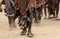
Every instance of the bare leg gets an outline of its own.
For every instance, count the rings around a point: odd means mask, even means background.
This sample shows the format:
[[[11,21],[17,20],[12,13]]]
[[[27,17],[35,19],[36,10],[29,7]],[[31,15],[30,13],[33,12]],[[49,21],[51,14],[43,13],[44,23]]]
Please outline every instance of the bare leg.
[[[13,27],[16,28],[15,21],[14,17],[12,23],[13,21]]]
[[[59,10],[59,3],[58,6],[56,8],[56,18],[58,18]]]
[[[47,17],[46,9],[46,5],[44,5],[44,10],[45,18],[44,19],[48,18]]]
[[[31,31],[32,22],[28,22],[28,26],[27,24],[28,28],[28,31],[27,36],[29,37],[33,37],[33,35]]]
[[[10,17],[8,17],[9,25],[11,31],[12,29],[12,25],[13,27],[12,22],[12,18]]]

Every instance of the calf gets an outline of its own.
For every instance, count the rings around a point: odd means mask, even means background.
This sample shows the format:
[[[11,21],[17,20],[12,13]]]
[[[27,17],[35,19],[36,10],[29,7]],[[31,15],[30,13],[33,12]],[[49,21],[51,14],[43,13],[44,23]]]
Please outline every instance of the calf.
[[[58,17],[59,9],[59,0],[47,0],[47,3],[48,7],[47,7],[49,15],[48,18],[50,18],[50,15],[53,15],[53,18],[57,18]],[[46,13],[46,8],[45,9],[45,16],[47,16]],[[46,7],[46,4],[45,6]]]

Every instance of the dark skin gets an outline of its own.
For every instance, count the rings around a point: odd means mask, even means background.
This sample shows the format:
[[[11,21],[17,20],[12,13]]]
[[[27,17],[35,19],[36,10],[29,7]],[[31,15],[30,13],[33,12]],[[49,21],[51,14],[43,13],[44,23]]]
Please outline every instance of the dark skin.
[[[26,3],[25,3],[25,0],[22,0],[20,1],[20,0],[17,0],[15,3],[17,3],[18,7],[20,11],[20,14],[19,15],[21,18],[20,18],[20,21],[19,24],[23,24],[21,23],[23,21],[23,23],[25,23],[26,26],[22,29],[22,32],[21,35],[25,35],[26,34],[26,31],[28,31],[27,35],[28,37],[33,37],[33,35],[31,34],[32,32],[31,32],[31,26],[32,26],[32,18],[31,18],[31,12],[33,11],[30,9],[28,11],[25,11],[26,8],[26,5],[25,5]],[[26,17],[24,17],[26,13]],[[28,18],[25,18],[28,17]],[[22,12],[22,11],[24,11]],[[28,19],[30,19],[28,20]],[[25,13],[24,13],[25,12]],[[20,26],[21,26],[21,25]],[[28,30],[27,30],[28,29]]]
[[[14,17],[8,17],[9,25],[10,28],[13,29],[11,28],[16,28],[15,21],[17,17],[18,19],[19,14],[19,10],[18,9],[14,15]]]
[[[50,15],[53,15],[53,18],[57,18],[58,17],[58,13],[59,13],[59,1],[58,0],[50,0],[49,1],[47,0],[47,4],[48,6],[47,8],[49,13],[49,17],[48,18],[50,19]],[[46,5],[44,6],[45,16],[47,16],[47,14],[46,14]],[[55,3],[55,1],[57,1],[57,3]],[[56,15],[55,15],[56,12]],[[55,12],[55,11],[57,11]],[[54,3],[53,3],[54,2]],[[52,8],[53,7],[53,8]]]
[[[16,17],[17,19],[20,14],[19,10],[15,10],[15,8],[12,2],[11,4],[12,10],[14,10],[14,13],[13,11],[14,16],[10,17],[11,16],[8,16],[8,20],[10,29],[11,31],[13,28],[17,28],[16,27],[15,23]],[[11,13],[5,13],[8,15],[9,14],[13,14]],[[7,12],[7,10],[4,11]],[[14,2],[14,1],[13,0],[13,2]]]

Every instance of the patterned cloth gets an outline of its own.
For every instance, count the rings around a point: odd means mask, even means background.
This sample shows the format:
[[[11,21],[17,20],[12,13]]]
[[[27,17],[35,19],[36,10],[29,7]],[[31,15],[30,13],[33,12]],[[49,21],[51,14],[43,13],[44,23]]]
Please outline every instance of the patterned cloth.
[[[5,3],[6,9],[11,9],[11,5],[10,0],[5,0]]]
[[[5,0],[6,12],[6,16],[10,16],[10,17],[14,16],[15,10],[13,6],[12,7],[12,3],[11,0]]]

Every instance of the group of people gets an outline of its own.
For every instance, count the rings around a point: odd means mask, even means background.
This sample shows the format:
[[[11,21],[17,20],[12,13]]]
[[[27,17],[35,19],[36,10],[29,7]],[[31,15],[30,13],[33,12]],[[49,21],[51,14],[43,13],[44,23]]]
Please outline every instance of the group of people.
[[[8,16],[9,26],[12,31],[12,28],[16,28],[15,21],[16,18],[18,18],[18,20],[19,28],[20,26],[22,30],[21,35],[25,35],[27,33],[25,32],[29,32],[27,34],[28,37],[33,37],[33,35],[31,31],[32,24],[33,18],[36,20],[33,20],[37,23],[40,23],[38,22],[42,20],[41,19],[43,11],[42,11],[44,8],[45,20],[47,16],[46,9],[48,9],[48,14],[49,14],[48,18],[50,19],[51,17],[49,16],[53,15],[53,18],[57,19],[58,18],[59,8],[59,0],[2,0],[4,1],[0,2],[0,8],[1,10],[1,5],[2,3],[5,4],[5,10],[4,8],[7,18]],[[28,30],[27,31],[27,29],[28,29]]]

